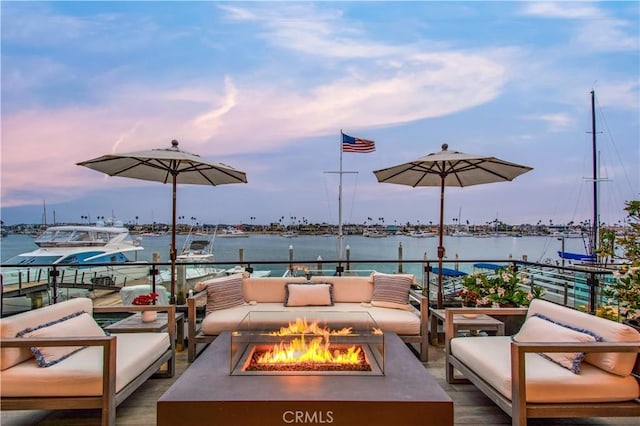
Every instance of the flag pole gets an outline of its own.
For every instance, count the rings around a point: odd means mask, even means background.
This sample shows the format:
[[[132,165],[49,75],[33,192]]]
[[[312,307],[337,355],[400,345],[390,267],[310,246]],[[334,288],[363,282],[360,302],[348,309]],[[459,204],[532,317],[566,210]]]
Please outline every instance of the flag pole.
[[[340,157],[339,180],[339,207],[338,218],[339,222],[338,227],[338,260],[341,261],[343,256],[343,234],[342,211],[342,189],[343,167],[343,151],[342,147],[343,139],[343,133],[341,128],[340,132],[339,147]]]

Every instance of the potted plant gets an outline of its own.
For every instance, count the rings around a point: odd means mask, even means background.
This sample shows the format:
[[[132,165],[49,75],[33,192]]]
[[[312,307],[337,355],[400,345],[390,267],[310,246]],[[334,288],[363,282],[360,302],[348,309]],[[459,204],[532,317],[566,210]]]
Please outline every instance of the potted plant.
[[[545,291],[539,286],[532,286],[530,278],[526,272],[519,271],[513,265],[501,268],[492,273],[479,273],[475,272],[462,278],[462,289],[458,293],[464,306],[501,307],[525,307],[529,305],[532,299],[541,297]],[[523,315],[509,316],[502,315],[497,318],[505,323],[505,333],[509,335],[514,334],[519,330],[524,320]]]
[[[158,298],[158,293],[152,292],[148,294],[139,295],[134,298],[131,304],[140,306],[143,305],[151,305],[155,304]],[[143,322],[154,322],[157,318],[157,311],[142,311],[141,316]]]
[[[532,283],[526,272],[518,271],[513,265],[508,267],[500,268],[493,273],[479,273],[475,272],[462,278],[462,288],[458,293],[464,306],[518,307],[523,306],[528,306],[530,302],[533,298],[540,298],[543,294],[543,288],[539,286],[530,286],[528,291],[524,287]]]

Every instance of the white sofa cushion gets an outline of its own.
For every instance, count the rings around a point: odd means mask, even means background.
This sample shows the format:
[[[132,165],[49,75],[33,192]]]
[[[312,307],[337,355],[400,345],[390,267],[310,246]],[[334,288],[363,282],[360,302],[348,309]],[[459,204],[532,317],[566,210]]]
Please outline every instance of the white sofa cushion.
[[[285,286],[285,297],[284,306],[288,307],[299,306],[333,306],[333,301],[332,292],[333,284],[329,283],[300,284],[296,283],[287,283]]]
[[[640,386],[634,377],[630,375],[623,377],[616,374],[612,374],[590,364],[583,363],[580,374],[575,374],[553,362],[533,353],[525,354],[526,361],[526,402],[568,403],[629,401],[640,396]],[[511,371],[510,348],[511,338],[507,336],[491,336],[487,337],[464,337],[451,339],[451,353],[507,398],[511,400]]]
[[[551,321],[536,314],[527,319],[517,334],[513,336],[513,340],[517,342],[593,342],[602,340],[593,335],[576,330]],[[581,363],[585,355],[584,352],[563,353],[550,352],[539,354],[551,360],[568,369],[575,374],[580,372]]]
[[[96,396],[102,394],[102,347],[89,347],[84,350],[75,353],[63,361],[48,368],[40,368],[33,357],[0,373],[0,391],[3,397],[16,396]],[[170,346],[170,341],[168,333],[129,333],[115,335],[117,339],[116,374],[116,393],[143,372],[151,362],[159,358]]]
[[[604,342],[635,342],[640,343],[640,334],[636,330],[629,326],[572,309],[539,299],[533,299],[527,313],[527,318],[539,314],[572,327],[589,331],[595,335],[600,336]],[[583,361],[592,364],[606,371],[623,376],[629,375],[635,365],[636,353],[587,353]]]
[[[98,337],[105,336],[104,332],[91,316],[87,313],[83,311],[78,312],[70,315],[53,322],[41,325],[34,329],[28,328],[18,333],[16,337],[29,338],[52,338],[75,337]],[[37,362],[40,367],[49,367],[67,358],[72,354],[83,349],[83,346],[63,346],[57,347],[44,346],[30,348],[35,357]]]
[[[15,338],[17,333],[27,328],[35,328],[42,324],[48,323],[79,311],[83,311],[92,314],[93,312],[93,303],[91,299],[87,298],[76,298],[52,305],[10,316],[0,319],[0,337],[5,338]],[[0,348],[0,370],[4,370],[23,361],[34,357],[29,348]]]

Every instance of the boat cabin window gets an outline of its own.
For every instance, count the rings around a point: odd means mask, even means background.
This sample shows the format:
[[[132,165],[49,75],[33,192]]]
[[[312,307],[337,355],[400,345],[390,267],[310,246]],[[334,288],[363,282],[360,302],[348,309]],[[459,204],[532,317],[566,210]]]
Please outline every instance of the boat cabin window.
[[[71,241],[92,241],[92,236],[90,232],[88,231],[82,231],[76,230],[73,235],[71,239]]]
[[[47,265],[55,263],[62,256],[24,256],[20,255],[12,258],[2,263],[8,265],[30,265],[34,264],[39,265]]]

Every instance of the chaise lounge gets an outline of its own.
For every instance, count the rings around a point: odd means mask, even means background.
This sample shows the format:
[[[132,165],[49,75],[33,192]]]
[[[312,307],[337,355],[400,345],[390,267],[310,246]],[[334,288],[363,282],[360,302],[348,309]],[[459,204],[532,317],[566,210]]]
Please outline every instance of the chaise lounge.
[[[535,298],[527,310],[516,308],[459,308],[445,309],[446,373],[448,383],[462,383],[470,381],[511,417],[513,426],[526,426],[528,418],[577,417],[619,417],[640,416],[640,393],[638,352],[640,352],[640,333],[631,327]],[[453,315],[486,313],[495,316],[526,314],[526,319],[519,332],[513,336],[460,337],[454,335]],[[456,370],[460,371],[465,378],[455,377]]]
[[[115,408],[151,376],[160,372],[162,376],[172,377],[175,370],[175,306],[148,305],[135,306],[94,307],[90,298],[78,298],[0,319],[1,385],[0,398],[1,410],[102,409],[102,426],[115,425]],[[150,310],[168,312],[168,332],[152,333],[138,333],[106,335],[93,318],[93,313],[101,312],[106,313],[144,311]],[[161,369],[166,363],[166,369]]]

